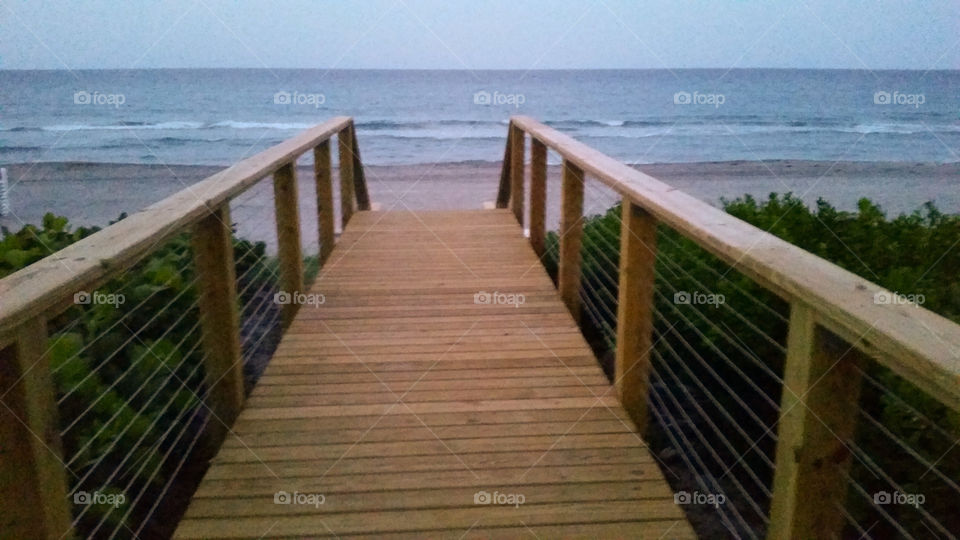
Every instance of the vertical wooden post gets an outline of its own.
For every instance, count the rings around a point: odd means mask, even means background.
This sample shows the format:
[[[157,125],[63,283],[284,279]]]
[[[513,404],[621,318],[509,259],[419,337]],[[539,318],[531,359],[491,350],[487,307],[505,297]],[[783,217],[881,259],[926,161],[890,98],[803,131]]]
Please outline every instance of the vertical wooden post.
[[[530,242],[537,255],[541,258],[545,252],[546,208],[547,149],[545,145],[535,138],[531,137],[531,175],[530,198]]]
[[[558,277],[558,286],[559,294],[577,323],[580,318],[580,301],[579,297],[581,253],[584,181],[582,169],[564,158],[562,170],[562,210],[560,226]]]
[[[511,145],[510,153],[511,153],[510,171],[511,193],[510,203],[511,209],[519,223],[524,226],[524,174],[525,134],[520,128],[511,125],[512,132],[510,141]]]
[[[512,143],[513,137],[513,127],[512,122],[508,128],[506,144],[504,151],[501,173],[496,202],[496,208],[501,209],[507,208],[509,204],[511,187],[510,184]]]
[[[839,536],[845,520],[836,505],[843,502],[846,492],[846,478],[836,470],[850,467],[851,454],[845,443],[854,435],[861,377],[857,365],[861,359],[861,355],[816,324],[814,309],[795,300],[791,306],[786,359],[776,455],[776,464],[770,513],[771,519],[767,537],[773,539],[830,538]]]
[[[368,211],[371,207],[366,181],[365,174],[360,156],[360,151],[356,136],[355,124],[351,123],[351,147],[353,154],[353,169],[355,194],[357,206],[359,210]]]
[[[282,305],[282,328],[287,328],[292,321],[298,309],[294,297],[298,292],[303,293],[303,264],[301,252],[300,226],[297,189],[294,163],[290,163],[277,170],[274,176],[274,192],[280,277],[279,292],[291,301]]]
[[[231,234],[229,203],[225,203],[197,223],[193,231],[194,260],[198,279],[200,316],[203,350],[205,354],[205,375],[209,393],[209,406],[216,416],[209,423],[206,447],[211,450],[217,449],[242,408],[244,399],[244,382],[240,338],[240,328],[234,255]]]
[[[327,260],[335,244],[333,194],[332,185],[331,154],[329,140],[325,140],[314,148],[314,166],[316,189],[318,220],[318,236],[320,245],[319,258],[321,265]]]
[[[63,462],[55,393],[46,351],[48,334],[45,319],[35,318],[24,323],[16,330],[16,343],[0,351],[0,393],[3,397],[0,406],[0,499],[3,509],[0,513],[0,536],[7,538],[53,538],[72,537],[71,515],[65,466]]]
[[[342,227],[345,229],[356,208],[355,204],[354,162],[353,139],[351,132],[353,128],[351,124],[338,133],[337,138],[338,142],[339,156],[340,185],[341,197],[341,213]]]
[[[656,241],[657,223],[655,218],[625,197],[622,202],[622,220],[620,246],[616,351],[615,361],[615,383],[620,401],[637,426],[639,433],[644,433],[647,425],[647,402],[651,364],[650,356],[653,343],[653,315],[656,255],[657,251]]]

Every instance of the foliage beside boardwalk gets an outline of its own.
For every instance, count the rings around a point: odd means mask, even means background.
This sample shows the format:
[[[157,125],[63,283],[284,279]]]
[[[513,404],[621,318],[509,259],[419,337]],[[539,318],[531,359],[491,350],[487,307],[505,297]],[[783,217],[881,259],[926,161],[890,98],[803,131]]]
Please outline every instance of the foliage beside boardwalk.
[[[672,423],[702,455],[709,455],[708,445],[729,468],[708,465],[707,472],[721,478],[730,498],[746,507],[752,497],[759,510],[766,509],[771,475],[781,384],[789,305],[670,228],[660,226],[658,244],[653,396],[660,401],[680,395]],[[887,218],[879,206],[863,198],[855,211],[840,211],[821,199],[811,208],[791,194],[773,194],[761,202],[750,196],[722,201],[725,211],[886,288],[960,324],[960,216],[944,214],[929,202],[913,214]],[[928,535],[919,510],[926,511],[953,530],[960,530],[960,518],[951,510],[956,494],[945,478],[960,479],[960,416],[887,369],[873,362],[867,363],[851,477],[863,488],[862,494],[851,488],[846,508],[859,523],[876,524],[870,535],[896,535],[868,500],[876,492],[891,491],[891,478],[907,493],[925,495],[924,507],[888,505],[881,507],[912,534]],[[619,205],[602,214],[585,218],[582,257],[583,319],[602,359],[615,347],[621,210]],[[667,457],[686,451],[668,439],[662,425],[655,424],[650,443]],[[694,292],[723,296],[723,305],[695,305],[676,300]],[[548,234],[546,268],[556,276],[558,235]],[[760,532],[764,526],[759,517],[744,513]],[[915,455],[936,466],[942,477],[920,463]],[[737,491],[753,494],[737,500]]]

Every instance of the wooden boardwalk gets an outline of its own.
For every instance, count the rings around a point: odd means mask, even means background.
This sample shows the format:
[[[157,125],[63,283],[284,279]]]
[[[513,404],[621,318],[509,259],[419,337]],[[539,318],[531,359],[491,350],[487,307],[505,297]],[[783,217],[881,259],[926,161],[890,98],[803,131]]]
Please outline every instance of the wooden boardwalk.
[[[176,533],[180,538],[368,537],[385,538],[692,538],[694,534],[655,461],[644,446],[513,215],[505,210],[452,212],[360,212],[354,216],[310,292],[324,297],[323,306],[302,306],[198,490]],[[510,304],[486,304],[476,293],[495,293]]]

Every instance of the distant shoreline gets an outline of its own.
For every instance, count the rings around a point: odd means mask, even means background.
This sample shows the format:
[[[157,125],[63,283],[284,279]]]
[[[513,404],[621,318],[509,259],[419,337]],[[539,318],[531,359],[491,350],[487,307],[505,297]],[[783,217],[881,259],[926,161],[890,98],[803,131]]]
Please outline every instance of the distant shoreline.
[[[882,162],[836,162],[781,160],[765,162],[742,161],[637,165],[640,170],[664,182],[714,204],[749,193],[763,199],[771,192],[793,192],[810,205],[821,197],[842,210],[853,210],[859,197],[867,197],[880,205],[888,215],[913,212],[932,199],[944,213],[960,213],[960,163]],[[7,164],[12,215],[0,218],[0,225],[16,231],[25,223],[38,224],[46,211],[68,217],[72,225],[105,225],[123,212],[133,213],[225,168],[220,166],[57,162]],[[426,210],[478,208],[495,199],[501,170],[500,163],[445,163],[414,165],[366,165],[367,179],[372,199],[386,210]],[[234,221],[253,236],[272,236],[272,228],[262,224],[272,218],[272,196],[265,181],[239,198],[244,204],[234,209]],[[612,191],[592,179],[586,189],[585,214],[600,213],[617,201]],[[304,224],[312,223],[314,203],[311,166],[298,166],[301,189],[301,217]],[[548,190],[550,196],[548,222],[555,223],[559,199],[559,166],[550,166]],[[304,242],[311,242],[312,227],[304,226]],[[260,224],[244,224],[245,213],[254,221]]]

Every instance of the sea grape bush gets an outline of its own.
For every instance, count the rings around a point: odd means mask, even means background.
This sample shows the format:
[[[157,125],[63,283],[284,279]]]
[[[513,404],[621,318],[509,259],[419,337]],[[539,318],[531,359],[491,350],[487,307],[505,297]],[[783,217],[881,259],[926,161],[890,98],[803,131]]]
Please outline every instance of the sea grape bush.
[[[207,409],[200,407],[204,385],[193,255],[189,235],[181,234],[158,246],[140,261],[97,290],[103,294],[124,294],[124,305],[90,303],[74,305],[50,321],[49,359],[58,399],[65,460],[69,465],[68,481],[76,492],[123,495],[124,505],[74,505],[74,514],[84,513],[78,525],[79,533],[88,534],[103,520],[100,532],[119,528],[120,536],[132,535],[165,486],[207,418]],[[98,231],[98,227],[70,229],[67,218],[46,214],[41,227],[26,225],[16,233],[3,228],[0,244],[0,278],[10,274]],[[241,306],[261,287],[250,280],[271,281],[274,274],[264,243],[233,238],[237,276],[244,276]]]
[[[685,390],[709,406],[693,378],[695,374],[757,444],[758,449],[773,460],[774,441],[744,415],[736,400],[740,400],[769,427],[775,425],[781,388],[746,352],[781,376],[784,356],[776,344],[785,344],[789,305],[675,231],[662,225],[658,233],[657,285],[655,334],[663,336],[654,349],[672,364]],[[960,216],[942,213],[930,202],[915,212],[888,219],[877,204],[861,198],[855,211],[840,211],[821,198],[811,209],[789,192],[759,201],[750,195],[721,202],[726,212],[899,294],[924,299],[924,307],[960,324]],[[883,391],[864,381],[860,408],[911,449],[904,448],[863,417],[858,420],[857,446],[907,492],[925,494],[925,509],[952,530],[960,530],[960,519],[951,509],[955,496],[950,486],[908,454],[914,452],[935,465],[948,478],[960,478],[960,416],[878,363],[867,362],[866,374],[889,391]],[[616,314],[621,209],[619,205],[602,214],[584,219],[582,274],[584,304],[603,314]],[[877,524],[870,534],[896,536],[865,498],[851,489],[847,509],[860,523]],[[673,302],[675,292],[690,290],[723,294],[727,305],[704,314]],[[868,470],[863,461],[854,458],[851,476],[870,494],[891,490],[889,482]],[[915,508],[903,505],[883,507],[906,529],[923,537],[925,529]],[[616,330],[612,318],[584,331],[601,335],[609,351],[615,347]],[[545,264],[550,274],[556,276],[558,235],[548,234]],[[727,457],[747,454],[742,466],[758,465],[745,443]],[[676,344],[689,342],[704,361],[700,363]],[[770,476],[761,465],[754,468],[769,486]],[[679,390],[677,383],[663,376],[660,384]],[[667,444],[653,432],[651,445]],[[679,362],[666,347],[679,349]],[[704,363],[716,373],[715,379],[704,370]],[[934,422],[939,429],[922,420],[923,415]],[[586,312],[581,320],[592,321]]]

